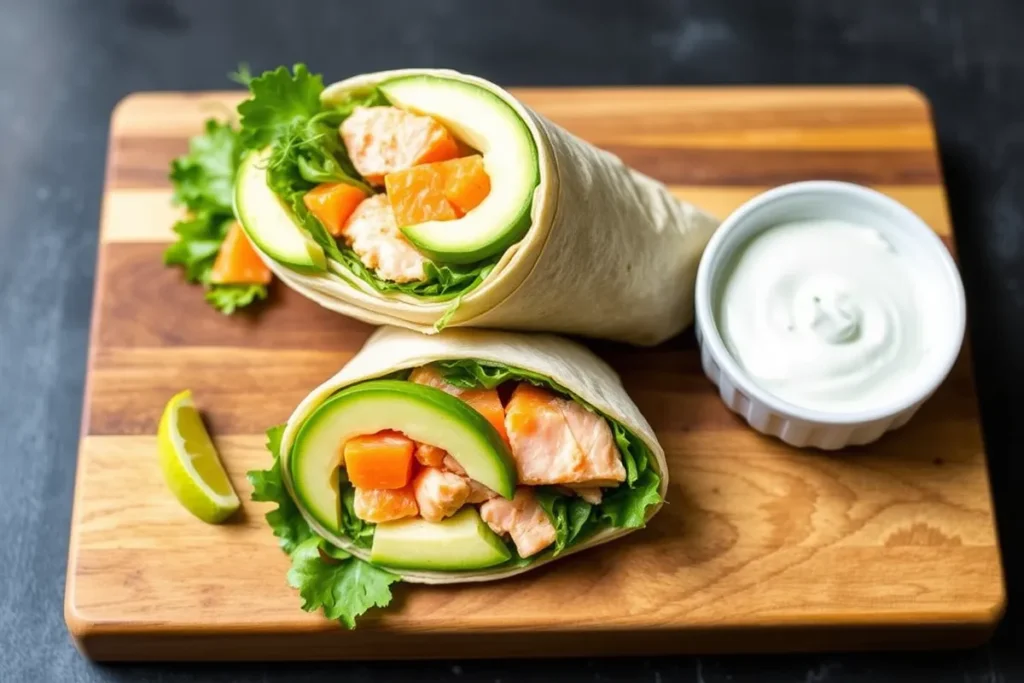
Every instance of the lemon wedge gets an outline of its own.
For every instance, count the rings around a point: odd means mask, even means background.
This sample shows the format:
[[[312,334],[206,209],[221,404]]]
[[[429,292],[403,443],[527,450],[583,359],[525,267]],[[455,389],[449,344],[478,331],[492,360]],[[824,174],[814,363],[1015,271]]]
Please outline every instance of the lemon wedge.
[[[185,390],[172,397],[165,407],[158,429],[159,460],[165,481],[179,502],[190,512],[205,523],[220,523],[240,508],[240,501],[230,482],[213,443],[194,404],[191,391]]]

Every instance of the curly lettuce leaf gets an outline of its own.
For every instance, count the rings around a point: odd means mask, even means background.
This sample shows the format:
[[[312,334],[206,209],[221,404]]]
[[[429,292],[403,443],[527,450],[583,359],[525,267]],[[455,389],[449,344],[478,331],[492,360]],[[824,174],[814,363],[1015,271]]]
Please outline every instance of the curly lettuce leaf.
[[[307,611],[322,610],[327,618],[339,621],[350,629],[355,627],[357,618],[373,607],[386,607],[392,600],[390,585],[400,580],[398,576],[369,564],[330,544],[315,534],[303,517],[286,489],[281,475],[280,446],[284,425],[270,428],[267,433],[267,447],[273,459],[270,469],[249,471],[247,476],[253,488],[252,500],[277,503],[278,507],[267,513],[266,518],[282,549],[291,557],[292,565],[287,575],[288,584],[299,591],[303,609]]]
[[[307,119],[297,120],[273,143],[268,168],[269,177],[268,184],[279,196],[286,197],[295,192],[304,193],[320,183],[346,183],[359,188],[367,195],[373,194],[373,190],[361,177],[355,169],[339,134],[339,127],[342,121],[347,118],[355,104],[345,109],[327,109]],[[364,106],[376,106],[381,97],[374,90],[357,102]]]
[[[265,300],[268,295],[267,286],[262,284],[240,284],[236,285],[216,284],[208,289],[205,295],[205,300],[222,313],[229,315],[240,309],[248,306],[257,301]]]
[[[528,381],[534,384],[553,388],[554,384],[541,375],[529,371],[514,369],[494,363],[483,364],[478,361],[470,359],[458,359],[460,360],[443,361],[436,364],[441,371],[446,381],[456,387],[467,389],[479,388],[492,389],[507,381],[516,380]],[[563,390],[556,389],[562,393],[568,393]]]
[[[599,507],[601,518],[611,526],[619,528],[638,528],[644,526],[647,508],[661,502],[659,490],[661,479],[652,469],[647,469],[632,485],[616,487],[607,492]]]
[[[242,151],[238,134],[229,123],[210,119],[205,122],[204,133],[190,139],[188,153],[173,160],[171,166],[170,177],[174,190],[173,201],[195,214],[207,212],[215,214],[231,213],[234,175],[240,161]]]
[[[207,283],[220,246],[226,235],[231,219],[206,213],[178,221],[172,228],[178,237],[176,242],[164,251],[164,265],[182,267],[186,281],[193,283]]]
[[[313,532],[285,488],[281,473],[279,456],[281,436],[284,430],[284,424],[270,428],[267,432],[267,448],[273,456],[272,466],[267,470],[255,470],[247,472],[247,477],[253,488],[252,501],[277,503],[278,507],[267,513],[266,518],[274,534],[279,540],[279,545],[287,554],[291,554],[299,545],[314,536]]]
[[[261,149],[270,144],[272,149],[268,165],[268,186],[291,210],[296,221],[325,252],[329,258],[342,266],[356,278],[382,294],[404,294],[428,301],[453,302],[438,326],[443,328],[457,308],[462,296],[482,284],[497,263],[498,257],[467,265],[426,263],[425,277],[422,281],[400,283],[382,279],[364,265],[354,251],[335,240],[302,201],[303,195],[319,183],[342,182],[358,187],[371,196],[375,190],[356,172],[338,132],[339,125],[359,106],[387,106],[389,102],[380,90],[373,88],[352,94],[342,100],[324,106],[319,100],[324,87],[321,76],[311,74],[304,64],[296,64],[291,72],[283,66],[254,78],[247,74],[251,97],[238,106],[242,128],[242,144],[248,149]]]
[[[549,487],[540,487],[535,491],[538,502],[551,520],[556,530],[556,540],[552,553],[557,556],[565,549],[584,539],[598,529],[601,518],[599,506],[595,506],[576,496],[566,496]]]
[[[239,104],[237,109],[240,116],[242,145],[247,149],[259,149],[288,135],[293,126],[314,116],[321,111],[320,95],[324,88],[322,75],[310,73],[304,64],[296,64],[291,73],[285,65],[254,78],[247,76],[251,97]]]
[[[537,491],[538,500],[554,524],[556,531],[555,555],[581,541],[604,525],[620,528],[638,528],[644,526],[647,509],[662,501],[659,491],[662,478],[650,466],[652,454],[644,442],[618,422],[605,417],[611,428],[626,471],[626,480],[623,485],[605,490],[601,505],[593,505],[576,496],[568,496],[548,487],[540,487]],[[488,361],[482,362],[470,359],[460,359],[436,363],[446,381],[458,387],[492,389],[507,381],[525,381],[551,390],[571,398],[593,412],[599,412],[568,390],[540,374]]]
[[[322,550],[323,540],[313,537],[299,545],[291,555],[292,566],[287,575],[288,585],[298,590],[302,599],[302,609],[310,612],[321,610],[327,618],[339,621],[350,629],[355,628],[357,618],[373,607],[386,607],[392,600],[390,585],[400,580],[398,576],[351,556],[339,558],[345,552],[335,549],[325,560]]]
[[[638,477],[648,470],[649,457],[639,457],[635,443],[637,439],[620,424],[614,421],[610,421],[617,446],[622,456],[627,475],[626,482],[631,488],[637,481]]]
[[[228,122],[206,121],[204,133],[191,139],[188,153],[172,161],[170,177],[174,191],[173,201],[187,210],[189,215],[172,226],[178,239],[164,252],[164,265],[182,267],[186,281],[203,285],[206,291],[205,300],[222,313],[229,314],[266,298],[268,289],[263,284],[241,285],[216,284],[210,281],[213,266],[222,243],[234,218],[232,204],[233,180],[243,152],[238,132]]]
[[[643,476],[632,486],[621,486],[606,490],[601,505],[593,505],[576,496],[568,496],[548,487],[540,487],[536,493],[538,501],[548,515],[556,529],[556,540],[552,554],[557,555],[565,549],[585,539],[604,525],[619,528],[639,528],[644,526],[647,508],[662,501],[659,492],[660,478],[648,469]]]

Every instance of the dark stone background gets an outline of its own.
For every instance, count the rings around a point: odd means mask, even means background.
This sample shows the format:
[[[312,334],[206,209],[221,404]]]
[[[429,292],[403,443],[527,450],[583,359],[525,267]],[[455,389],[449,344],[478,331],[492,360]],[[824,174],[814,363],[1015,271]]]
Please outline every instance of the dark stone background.
[[[694,0],[689,2],[418,0],[355,2],[71,0],[0,0],[0,623],[0,681],[385,681],[690,681],[701,683],[788,681],[998,682],[1024,680],[1024,639],[1015,603],[1021,596],[1024,466],[1017,460],[1024,442],[1023,397],[1019,380],[1024,363],[1022,218],[1024,196],[1024,3],[1019,0]],[[301,60],[332,76],[403,66],[449,66],[511,85],[776,83],[911,83],[924,91],[934,105],[972,319],[971,328],[1012,607],[990,646],[966,652],[503,662],[450,661],[429,663],[282,665],[161,666],[101,667],[89,664],[74,650],[65,631],[62,609],[68,526],[82,394],[108,118],[117,99],[134,90],[224,88],[226,74],[244,59],[255,71]]]

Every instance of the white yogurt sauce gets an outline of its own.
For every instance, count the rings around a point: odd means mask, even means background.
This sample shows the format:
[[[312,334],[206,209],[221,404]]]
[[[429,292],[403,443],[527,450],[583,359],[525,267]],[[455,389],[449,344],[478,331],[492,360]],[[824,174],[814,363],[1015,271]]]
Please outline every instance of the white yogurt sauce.
[[[756,383],[780,398],[801,407],[825,411],[865,411],[903,396],[913,386],[917,370],[927,362],[933,334],[949,325],[942,325],[948,312],[926,286],[926,276],[917,260],[899,250],[874,227],[835,220],[809,220],[779,224],[756,235],[740,252],[724,284],[718,307],[718,327],[729,351]]]

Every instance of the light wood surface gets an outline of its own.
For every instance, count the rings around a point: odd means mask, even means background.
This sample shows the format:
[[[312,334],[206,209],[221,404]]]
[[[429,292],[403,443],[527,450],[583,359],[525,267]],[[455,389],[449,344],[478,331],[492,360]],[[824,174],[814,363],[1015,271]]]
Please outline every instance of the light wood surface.
[[[221,317],[159,260],[176,213],[169,205],[168,165],[207,116],[230,112],[238,93],[145,93],[120,103],[113,117],[66,593],[66,618],[78,645],[96,659],[261,659],[518,656],[967,646],[987,637],[1004,610],[1004,588],[973,386],[966,358],[911,424],[873,446],[832,455],[798,451],[753,433],[725,409],[702,374],[690,333],[649,351],[599,342],[590,344],[622,374],[631,395],[655,428],[670,458],[669,503],[644,531],[503,583],[464,587],[397,587],[394,605],[370,614],[351,632],[299,609],[299,597],[284,583],[288,563],[261,517],[268,506],[249,502],[245,471],[269,463],[261,432],[284,419],[303,395],[347,361],[372,328],[325,311],[278,285],[261,314]],[[914,208],[951,246],[952,237],[927,103],[910,88],[827,88],[521,89],[516,94],[558,123],[665,182],[686,198],[722,216],[759,191],[782,182],[815,178],[852,179],[875,187]],[[244,505],[238,517],[222,527],[203,525],[178,506],[159,478],[154,437],[161,408],[173,392],[193,388]]]

